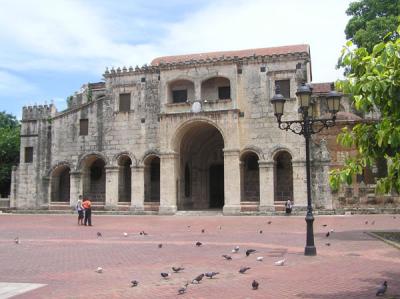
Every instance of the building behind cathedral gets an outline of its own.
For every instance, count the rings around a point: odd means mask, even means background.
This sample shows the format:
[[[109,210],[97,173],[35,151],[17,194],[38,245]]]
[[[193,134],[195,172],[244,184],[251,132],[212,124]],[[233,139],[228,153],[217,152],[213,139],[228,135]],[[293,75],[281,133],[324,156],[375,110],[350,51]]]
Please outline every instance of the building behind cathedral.
[[[17,209],[60,209],[72,207],[80,195],[90,198],[97,209],[130,211],[135,214],[147,213],[174,214],[178,211],[220,209],[227,215],[246,213],[271,213],[281,210],[286,199],[292,200],[297,210],[306,209],[305,141],[303,137],[279,129],[270,101],[278,84],[286,100],[284,119],[299,119],[298,106],[295,93],[299,84],[312,81],[310,49],[307,44],[280,47],[161,57],[142,67],[105,70],[103,82],[86,84],[80,91],[68,98],[68,109],[58,112],[53,105],[23,107],[20,164],[13,169],[10,207]],[[344,98],[338,117],[337,126],[314,136],[312,144],[312,175],[313,203],[320,213],[353,209],[393,210],[398,206],[399,198],[391,195],[377,196],[373,193],[374,179],[384,172],[384,163],[366,171],[358,180],[359,184],[332,194],[328,182],[329,169],[340,166],[351,151],[336,146],[335,137],[343,126],[351,126],[366,119],[352,113],[348,102]],[[331,83],[312,84],[315,116],[326,117],[327,109],[324,96],[331,90]]]

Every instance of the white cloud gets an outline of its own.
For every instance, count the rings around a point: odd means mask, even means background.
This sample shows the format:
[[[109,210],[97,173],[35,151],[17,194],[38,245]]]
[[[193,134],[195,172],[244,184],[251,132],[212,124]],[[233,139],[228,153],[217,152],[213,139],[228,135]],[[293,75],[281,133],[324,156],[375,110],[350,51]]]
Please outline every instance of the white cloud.
[[[25,94],[29,94],[36,91],[37,90],[36,86],[32,84],[20,77],[5,71],[0,70],[0,95],[15,94],[21,95]]]
[[[309,43],[311,47],[314,81],[334,80],[339,74],[333,70],[341,47],[344,42],[344,27],[347,21],[345,12],[350,0],[314,0],[302,1],[294,0],[212,1],[206,6],[188,15],[182,20],[173,24],[154,21],[164,35],[147,37],[145,43],[133,44],[121,38],[136,33],[132,23],[142,27],[150,23],[145,14],[132,16],[134,22],[124,19],[112,20],[107,13],[107,9],[111,9],[109,3],[103,10],[101,1],[38,0],[34,1],[25,0],[13,1],[2,1],[0,13],[0,69],[31,70],[84,71],[99,75],[106,66],[117,66],[149,63],[155,56],[221,50],[229,50],[286,45],[300,43]],[[128,5],[139,5],[135,0]]]

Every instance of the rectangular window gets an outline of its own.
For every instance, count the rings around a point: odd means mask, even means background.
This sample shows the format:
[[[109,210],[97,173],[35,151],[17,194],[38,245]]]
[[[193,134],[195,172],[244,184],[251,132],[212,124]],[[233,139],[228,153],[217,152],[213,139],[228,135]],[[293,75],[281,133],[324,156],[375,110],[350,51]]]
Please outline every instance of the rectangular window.
[[[187,101],[187,90],[185,89],[183,90],[174,90],[172,91],[173,103],[182,103]]]
[[[84,136],[88,135],[88,119],[80,119],[80,136]]]
[[[227,86],[223,87],[218,87],[218,98],[221,99],[230,99],[230,86]]]
[[[25,163],[32,163],[33,161],[33,147],[25,147],[25,153],[24,157],[25,159]]]
[[[131,101],[130,93],[119,94],[119,111],[122,112],[128,112],[130,111],[130,107]]]
[[[284,80],[276,80],[275,82],[275,86],[279,85],[280,89],[280,93],[287,99],[291,98],[290,97],[290,80],[288,79]]]

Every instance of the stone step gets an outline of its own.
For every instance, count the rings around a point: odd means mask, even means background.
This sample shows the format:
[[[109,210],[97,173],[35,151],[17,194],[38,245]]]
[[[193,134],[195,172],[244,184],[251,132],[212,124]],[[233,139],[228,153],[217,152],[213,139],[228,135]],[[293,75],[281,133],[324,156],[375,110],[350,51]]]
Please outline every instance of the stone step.
[[[180,210],[175,213],[176,216],[221,216],[223,215],[222,210]]]

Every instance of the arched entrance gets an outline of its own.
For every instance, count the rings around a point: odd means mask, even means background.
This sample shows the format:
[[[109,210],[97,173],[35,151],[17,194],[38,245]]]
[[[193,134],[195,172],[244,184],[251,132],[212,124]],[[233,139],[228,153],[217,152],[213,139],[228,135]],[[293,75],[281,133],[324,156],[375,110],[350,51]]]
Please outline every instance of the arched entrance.
[[[260,185],[259,172],[258,155],[253,152],[245,152],[241,157],[241,202],[259,202],[260,196]]]
[[[118,160],[119,177],[118,180],[118,201],[121,202],[130,202],[131,200],[131,168],[132,162],[129,156],[123,155]]]
[[[59,166],[52,172],[51,177],[51,202],[69,202],[70,200],[70,168],[67,166]]]
[[[274,188],[275,192],[274,199],[276,201],[286,201],[289,199],[293,202],[293,177],[292,158],[290,154],[286,151],[281,151],[275,156],[274,171],[275,175],[274,176]]]
[[[223,155],[224,141],[222,135],[216,127],[204,121],[198,121],[188,124],[184,130],[179,147],[180,158],[179,160],[178,201],[177,200],[178,209],[183,210],[223,209],[224,203],[224,164]]]
[[[144,169],[145,183],[144,187],[145,197],[144,202],[160,202],[160,157],[153,155],[146,158],[144,162]]]
[[[83,166],[83,196],[88,197],[91,201],[105,203],[105,178],[106,180],[105,171],[105,164],[104,160],[95,155],[91,155],[85,159]]]

